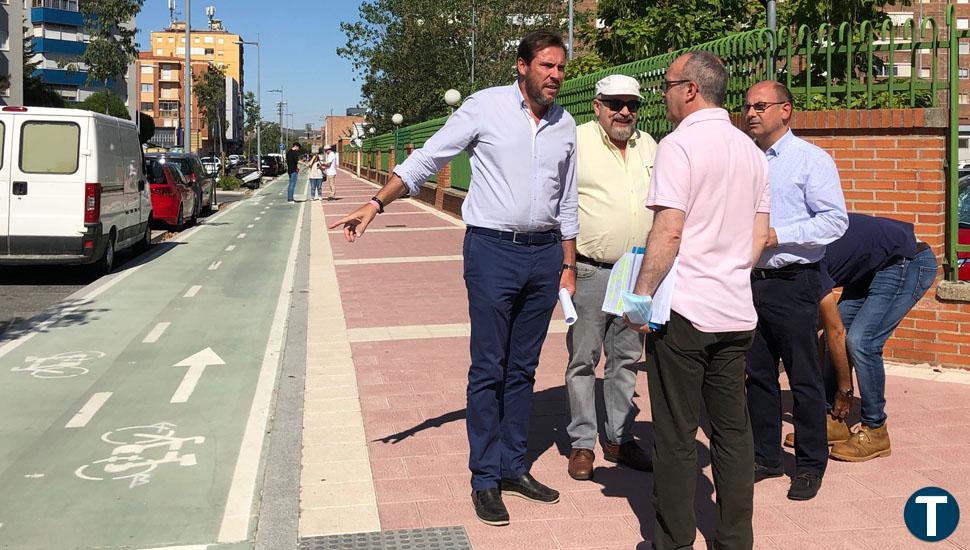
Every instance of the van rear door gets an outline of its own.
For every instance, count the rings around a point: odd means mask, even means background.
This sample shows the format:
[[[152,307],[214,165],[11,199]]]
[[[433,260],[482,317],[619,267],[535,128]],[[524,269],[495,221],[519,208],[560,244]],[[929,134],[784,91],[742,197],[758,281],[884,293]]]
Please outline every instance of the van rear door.
[[[12,119],[9,115],[3,114],[0,118],[0,256],[9,254],[8,234],[9,230],[9,212],[12,193],[10,173],[9,150],[11,146],[9,135]]]
[[[86,132],[82,131],[83,119],[24,113],[13,115],[13,127],[9,133],[17,145],[11,148],[10,161],[3,164],[9,166],[11,195],[9,203],[9,254],[14,255],[75,255],[81,253],[81,236],[85,233],[84,216],[85,186],[81,152],[85,146]]]

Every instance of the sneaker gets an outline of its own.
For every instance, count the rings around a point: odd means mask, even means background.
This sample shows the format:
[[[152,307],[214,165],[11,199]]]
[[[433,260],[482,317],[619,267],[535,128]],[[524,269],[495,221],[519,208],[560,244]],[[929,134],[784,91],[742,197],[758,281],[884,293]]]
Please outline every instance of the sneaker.
[[[765,479],[781,477],[784,473],[782,467],[774,468],[770,468],[761,464],[755,463],[754,466],[754,482],[757,483]]]
[[[509,524],[509,515],[502,499],[502,495],[499,488],[495,487],[489,489],[473,491],[471,495],[476,514],[479,520],[486,524],[494,526],[504,526]]]
[[[801,501],[810,500],[816,496],[820,488],[822,480],[820,475],[809,472],[803,472],[796,475],[793,479],[788,493],[787,498],[791,500]]]
[[[850,437],[851,433],[849,427],[845,421],[840,419],[835,419],[830,415],[826,413],[826,422],[828,445],[833,445],[840,442],[845,441]],[[794,447],[795,437],[794,431],[786,435],[784,441],[784,445],[788,447]]]
[[[871,428],[861,423],[846,441],[836,443],[831,452],[831,457],[841,461],[860,462],[880,457],[886,457],[891,455],[891,445],[886,423],[878,428]]]
[[[630,441],[619,445],[606,441],[603,446],[605,460],[623,465],[639,471],[650,472],[653,470],[652,462],[643,449],[634,441]]]
[[[534,502],[548,504],[553,504],[559,501],[559,492],[544,485],[533,478],[528,472],[516,479],[501,479],[501,486],[502,494],[507,494],[517,496]]]

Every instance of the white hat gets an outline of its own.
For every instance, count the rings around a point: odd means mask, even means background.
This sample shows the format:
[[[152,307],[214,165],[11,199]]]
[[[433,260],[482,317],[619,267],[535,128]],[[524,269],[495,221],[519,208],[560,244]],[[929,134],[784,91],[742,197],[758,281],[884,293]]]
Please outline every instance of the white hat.
[[[597,96],[633,96],[642,99],[640,92],[640,85],[638,80],[632,77],[620,74],[615,74],[604,77],[596,83],[595,90]]]

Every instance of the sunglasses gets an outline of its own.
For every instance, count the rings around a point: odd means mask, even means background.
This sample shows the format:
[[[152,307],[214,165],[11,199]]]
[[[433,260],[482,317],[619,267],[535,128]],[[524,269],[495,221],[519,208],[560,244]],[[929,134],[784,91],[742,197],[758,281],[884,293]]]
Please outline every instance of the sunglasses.
[[[641,105],[641,101],[636,99],[626,101],[618,99],[612,99],[600,98],[599,101],[609,109],[615,112],[621,112],[624,106],[632,113],[636,113],[639,109]]]
[[[787,103],[786,101],[782,101],[778,102],[759,102],[752,104],[746,103],[740,106],[740,114],[746,114],[748,110],[753,108],[756,113],[763,113],[771,106],[775,105],[779,105]]]
[[[665,93],[670,91],[674,87],[685,83],[692,82],[688,79],[680,80],[668,80],[664,79],[662,86],[662,91]]]

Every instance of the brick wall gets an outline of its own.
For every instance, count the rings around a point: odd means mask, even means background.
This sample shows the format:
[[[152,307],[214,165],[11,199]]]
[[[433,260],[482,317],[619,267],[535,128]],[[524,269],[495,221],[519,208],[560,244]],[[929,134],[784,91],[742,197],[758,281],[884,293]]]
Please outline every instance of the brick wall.
[[[945,192],[946,112],[942,109],[901,109],[897,110],[839,111],[796,113],[792,125],[797,135],[821,147],[830,153],[838,166],[849,211],[894,218],[914,224],[918,238],[931,246],[941,267],[937,282],[903,321],[885,348],[886,360],[907,363],[923,363],[970,369],[970,302],[947,301],[936,296],[942,273],[945,214]],[[463,192],[450,189],[445,193],[432,184],[426,184],[419,199],[459,215]]]

